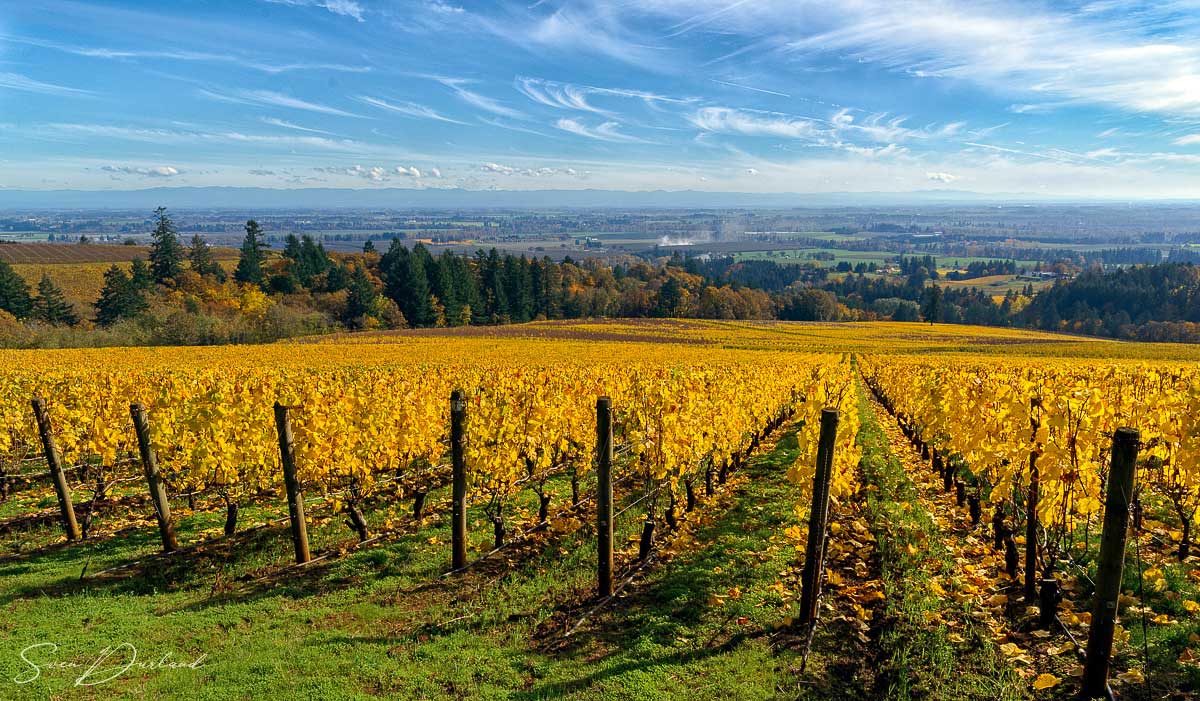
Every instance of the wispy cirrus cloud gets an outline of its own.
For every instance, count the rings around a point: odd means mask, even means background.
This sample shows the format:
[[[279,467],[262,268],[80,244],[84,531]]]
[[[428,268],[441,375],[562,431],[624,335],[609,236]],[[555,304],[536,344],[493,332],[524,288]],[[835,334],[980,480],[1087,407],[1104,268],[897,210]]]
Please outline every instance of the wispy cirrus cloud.
[[[198,143],[251,144],[269,147],[292,148],[310,148],[335,151],[367,151],[371,146],[348,139],[334,139],[317,136],[287,136],[252,134],[235,131],[191,131],[79,123],[50,123],[23,130],[36,135],[52,135],[82,138],[100,137],[117,140],[166,145]]]
[[[776,113],[721,107],[705,107],[695,112],[689,119],[692,124],[703,131],[729,133],[753,136],[764,136],[781,138],[817,140],[824,136],[825,132],[820,123],[811,119],[793,117]]]
[[[1176,145],[1185,146],[1196,145],[1200,145],[1200,133],[1182,136],[1172,141]]]
[[[9,72],[0,72],[0,89],[5,89],[58,96],[88,96],[93,94],[91,91],[40,81],[21,74]]]
[[[219,101],[266,106],[282,107],[336,116],[356,118],[363,118],[363,116],[323,104],[311,102],[306,100],[270,90],[238,90],[226,93],[207,89],[201,89],[197,92],[207,98]]]
[[[230,64],[270,74],[277,74],[292,71],[323,70],[352,73],[368,73],[373,69],[368,66],[342,64],[338,63],[273,61],[262,58],[245,56],[235,52],[215,52],[183,50],[131,49],[119,49],[107,47],[89,47],[36,38],[12,35],[0,35],[0,40],[54,50],[79,56],[109,60],[126,60],[204,62]]]
[[[479,122],[500,128],[505,130],[548,138],[558,138],[538,130],[526,127],[519,124],[515,124],[499,119],[480,116],[478,118]]]
[[[840,109],[828,118],[802,117],[773,112],[723,107],[706,107],[698,110],[689,117],[690,123],[704,133],[719,133],[745,136],[800,140],[813,145],[837,149],[860,156],[876,158],[908,154],[908,149],[898,143],[917,140],[949,139],[964,132],[965,122],[956,122],[919,128],[905,126],[906,119],[881,113],[870,114],[859,120],[849,108]],[[995,127],[970,133],[994,131]]]
[[[516,109],[510,107],[495,99],[470,90],[466,86],[472,84],[472,80],[460,78],[439,76],[425,76],[451,89],[460,100],[488,112],[504,117],[519,119],[527,118],[524,113]]]
[[[523,77],[518,77],[515,82],[517,89],[528,98],[542,105],[555,108],[606,114],[607,112],[587,102],[587,90],[578,86],[547,81],[535,78]]]
[[[1008,94],[1040,98],[1014,107],[1020,112],[1055,103],[1087,102],[1135,112],[1200,116],[1200,16],[1193,1],[1090,4],[1091,12],[1020,0],[873,0],[851,3],[832,3],[816,0],[759,0],[747,4],[722,0],[648,0],[636,7],[597,2],[592,5],[617,16],[612,22],[621,25],[637,13],[671,23],[690,23],[693,32],[712,31],[728,43],[729,37],[739,37],[747,50],[778,55],[838,57],[875,65],[917,78],[948,79],[981,85]],[[699,19],[719,13],[720,21],[711,25]]]
[[[560,119],[554,124],[558,129],[587,138],[617,143],[652,143],[646,140],[619,131],[620,124],[611,120],[594,127],[590,127],[574,119]]]
[[[463,125],[468,123],[445,116],[428,106],[410,102],[393,102],[378,98],[359,94],[356,99],[366,104],[391,112],[414,118],[427,119],[449,123]]]
[[[670,104],[682,105],[697,102],[696,98],[670,96],[643,90],[601,87],[553,81],[525,76],[517,76],[514,82],[516,89],[531,100],[539,104],[558,109],[588,112],[610,116],[614,113],[610,110],[599,107],[588,100],[591,96],[622,98],[639,100],[652,107]]]
[[[334,14],[352,18],[360,22],[364,22],[364,8],[360,3],[354,0],[264,0],[269,3],[296,6],[306,6],[322,8]]]
[[[259,120],[266,124],[296,131],[318,134],[333,135],[332,132],[303,126],[282,119],[271,117],[263,117]]]

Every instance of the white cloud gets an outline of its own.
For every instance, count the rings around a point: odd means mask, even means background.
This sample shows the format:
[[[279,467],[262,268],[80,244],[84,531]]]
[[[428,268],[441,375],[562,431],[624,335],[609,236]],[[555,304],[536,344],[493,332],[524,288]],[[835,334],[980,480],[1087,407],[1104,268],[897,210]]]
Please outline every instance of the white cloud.
[[[361,95],[356,97],[356,99],[373,106],[395,113],[416,118],[428,119],[456,124],[465,125],[466,123],[443,115],[428,107],[420,104],[409,102],[391,102],[378,98]]]
[[[365,21],[363,17],[363,8],[360,3],[353,0],[265,0],[268,2],[293,6],[310,6],[323,8],[335,14],[350,17],[360,22]]]
[[[334,175],[343,175],[363,178],[375,182],[381,182],[387,180],[389,176],[388,170],[381,166],[364,166],[356,164],[350,167],[318,167],[313,169],[317,171]]]
[[[841,63],[867,63],[913,77],[968,82],[1020,99],[1014,111],[1039,111],[1063,104],[1086,102],[1132,111],[1182,116],[1200,116],[1200,17],[1194,0],[1119,2],[1106,11],[1081,12],[1075,3],[1048,3],[1025,0],[865,0],[832,4],[826,0],[645,0],[634,4],[596,0],[573,3],[537,20],[536,25],[521,33],[508,32],[514,41],[604,51],[633,62],[670,63],[667,52],[655,47],[663,35],[645,36],[632,27],[648,25],[711,35],[713,44],[737,46],[718,61],[749,53],[782,57],[781,71],[794,64],[800,72],[826,58]]]
[[[1200,134],[1193,134],[1180,137],[1174,140],[1173,144],[1182,146],[1195,145],[1200,144]]]
[[[1120,11],[1087,13],[1034,2],[957,0],[879,0],[849,3],[831,3],[814,0],[761,0],[739,4],[721,18],[719,32],[752,37],[760,44],[807,57],[818,53],[870,63],[918,77],[951,79],[972,82],[1011,94],[1034,97],[1032,104],[1066,100],[1108,105],[1131,111],[1200,116],[1200,27],[1193,2],[1126,3]],[[652,10],[678,22],[700,13],[730,6],[727,0],[651,0]]]
[[[302,132],[332,135],[332,133],[324,130],[317,129],[301,126],[278,118],[268,117],[259,118],[263,123],[279,127]]]
[[[616,122],[605,122],[596,127],[589,127],[573,119],[559,119],[554,126],[564,131],[588,138],[604,141],[623,143],[649,143],[642,139],[617,131],[620,125]]]
[[[98,137],[164,145],[197,143],[222,144],[255,144],[267,147],[294,149],[313,149],[361,153],[377,152],[380,146],[347,139],[335,139],[317,136],[248,134],[237,132],[217,132],[183,131],[149,128],[127,127],[95,124],[51,123],[23,130],[40,138],[50,138],[77,139]]]
[[[580,173],[572,168],[538,167],[518,168],[490,162],[481,166],[481,171],[507,176],[517,176],[537,178],[560,176],[581,177]]]
[[[429,174],[434,178],[439,179],[443,177],[441,172],[439,168],[434,167],[434,168],[429,169]]]
[[[117,166],[107,165],[100,168],[103,171],[116,174],[131,175],[153,178],[170,178],[181,174],[182,171],[172,166],[139,167],[127,166]]]
[[[422,178],[422,171],[414,166],[406,166],[400,165],[390,168],[382,166],[366,166],[359,164],[346,167],[336,166],[318,167],[313,170],[332,175],[338,175],[362,178],[374,182],[383,182],[391,180],[393,176],[418,179]]]
[[[929,180],[947,184],[959,179],[958,176],[943,172],[927,172],[925,177]]]
[[[202,89],[198,91],[202,96],[219,101],[243,104],[252,104],[282,107],[336,116],[360,118],[362,116],[333,107],[308,101],[270,90],[238,90],[231,93],[223,93],[210,90]]]
[[[480,122],[503,129],[516,132],[529,134],[547,138],[557,138],[537,130],[509,123],[498,119],[481,117],[478,118]]]
[[[756,176],[759,174],[759,170],[755,168],[747,168],[745,172],[746,172],[747,175],[752,176]]]
[[[36,38],[11,35],[0,35],[1,40],[55,50],[80,56],[110,60],[161,59],[179,61],[228,63],[270,74],[301,70],[324,70],[355,73],[366,73],[371,71],[371,67],[331,63],[293,62],[274,62],[258,58],[252,58],[228,52],[219,53],[187,50],[119,49],[73,45]]]
[[[602,114],[606,112],[588,103],[587,98],[587,89],[575,85],[558,83],[534,78],[518,77],[515,84],[518,90],[527,97],[537,103],[554,108],[593,112]]]
[[[248,172],[249,174],[259,176],[274,176],[278,174],[275,171],[266,169],[250,169]]]
[[[92,94],[90,91],[39,81],[20,74],[8,72],[0,72],[0,89],[6,89],[50,95],[61,96],[84,96]]]
[[[741,134],[751,136],[766,136],[780,138],[803,139],[816,139],[823,135],[819,124],[809,119],[794,118],[776,113],[752,111],[723,107],[707,107],[699,110],[688,119],[692,124],[705,131]]]
[[[863,156],[869,158],[883,158],[903,155],[908,153],[908,149],[897,144],[890,144],[880,147],[865,147],[852,144],[838,143],[836,147],[859,156]]]
[[[435,76],[427,76],[451,89],[457,97],[467,103],[491,113],[501,116],[520,119],[525,118],[525,114],[515,109],[511,108],[492,98],[475,92],[468,89],[464,86],[474,82],[466,79]]]

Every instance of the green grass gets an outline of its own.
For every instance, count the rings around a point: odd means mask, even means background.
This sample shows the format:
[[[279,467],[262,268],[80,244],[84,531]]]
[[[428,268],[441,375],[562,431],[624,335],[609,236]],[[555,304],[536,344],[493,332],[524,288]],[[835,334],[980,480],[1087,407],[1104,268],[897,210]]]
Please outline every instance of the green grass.
[[[867,519],[876,537],[886,600],[883,625],[877,643],[880,660],[880,678],[876,698],[901,700],[916,699],[1021,699],[1029,697],[1025,687],[1005,662],[993,643],[986,628],[970,623],[969,608],[947,597],[934,595],[929,586],[930,578],[954,570],[953,554],[940,542],[938,525],[921,505],[917,489],[892,449],[860,384],[860,412],[863,420],[858,440],[863,449],[862,476],[867,494]],[[968,643],[955,645],[947,638],[952,632],[946,620],[964,621],[957,631]]]
[[[560,529],[532,546],[517,546],[460,575],[442,578],[450,556],[444,492],[431,495],[429,508],[442,507],[421,526],[373,545],[304,568],[280,571],[292,556],[285,525],[264,528],[224,546],[163,561],[139,573],[80,580],[80,575],[152,555],[158,548],[157,533],[151,526],[68,547],[54,546],[0,560],[0,695],[7,699],[82,698],[246,699],[253,698],[494,698],[498,699],[841,698],[836,689],[812,689],[796,673],[799,652],[779,642],[777,626],[786,614],[785,604],[771,587],[798,557],[791,545],[767,546],[796,520],[793,489],[783,476],[795,453],[795,438],[788,438],[747,466],[749,479],[731,481],[727,493],[705,509],[692,545],[657,565],[563,644],[552,641],[587,610],[593,586],[595,551],[589,515],[576,530]],[[33,658],[90,664],[105,647],[131,643],[144,660],[190,661],[205,655],[198,669],[132,669],[107,683],[91,687],[72,686],[81,669],[43,669],[39,680],[19,685],[11,681],[31,673],[20,652],[39,642],[60,646],[31,650]],[[315,555],[353,541],[337,518],[310,530]],[[220,527],[223,513],[197,513],[179,524],[185,545]],[[474,555],[487,549],[491,534],[478,509],[469,514]],[[635,510],[618,520],[618,545],[627,548],[641,524]],[[280,503],[243,510],[244,527],[284,514]],[[406,503],[373,511],[368,516],[376,526],[386,517],[405,519]],[[846,661],[816,652],[809,668],[817,670]],[[38,533],[41,546],[57,540],[54,525]],[[735,588],[742,594],[718,604],[711,598]],[[553,510],[561,508],[568,492],[560,482]],[[512,532],[526,524],[513,510]],[[525,493],[524,509],[532,509],[532,495]]]

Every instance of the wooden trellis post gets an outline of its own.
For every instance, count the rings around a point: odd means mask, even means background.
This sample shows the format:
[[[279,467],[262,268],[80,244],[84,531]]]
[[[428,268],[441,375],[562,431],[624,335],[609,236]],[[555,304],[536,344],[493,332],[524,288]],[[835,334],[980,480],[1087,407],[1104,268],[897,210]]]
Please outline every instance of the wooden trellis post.
[[[612,433],[612,409],[610,397],[601,397],[597,399],[596,414],[597,440],[597,479],[598,587],[598,597],[604,598],[612,595],[613,575],[613,493],[611,469],[613,456]]]
[[[155,453],[151,444],[147,411],[142,403],[131,403],[130,410],[138,442],[140,455],[151,499],[154,507],[164,551],[169,552],[177,549],[178,545],[171,517],[171,513],[166,491],[159,470]]]
[[[68,541],[81,539],[81,533],[73,507],[71,492],[62,467],[61,458],[53,432],[45,401],[41,398],[33,398],[32,404],[49,470],[55,487],[65,533]]]
[[[800,607],[800,623],[809,627],[815,623],[820,592],[825,546],[825,535],[828,519],[830,485],[834,450],[839,414],[837,409],[826,408],[822,411],[807,542],[805,562],[802,577],[802,591]]]
[[[294,448],[294,439],[289,408],[276,402],[274,409],[286,490],[289,506],[289,519],[297,564],[307,563],[311,558],[307,533],[305,511],[301,489],[297,476]]]

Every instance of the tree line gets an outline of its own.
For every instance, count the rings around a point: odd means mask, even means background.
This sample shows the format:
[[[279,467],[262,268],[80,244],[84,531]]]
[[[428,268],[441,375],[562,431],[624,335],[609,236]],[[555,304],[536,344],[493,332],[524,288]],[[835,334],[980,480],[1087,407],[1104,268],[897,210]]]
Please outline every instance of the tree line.
[[[600,317],[681,317],[828,321],[878,319],[1027,327],[1145,340],[1200,340],[1200,267],[1174,263],[1130,267],[1108,273],[1095,268],[1036,293],[1030,285],[998,297],[976,287],[942,285],[933,256],[898,257],[899,275],[877,275],[863,265],[843,272],[764,260],[738,261],[730,257],[630,258],[610,265],[595,259],[557,261],[490,250],[433,253],[420,242],[410,246],[395,237],[382,253],[369,239],[360,254],[331,253],[310,236],[287,235],[281,251],[270,250],[261,225],[249,219],[236,263],[226,268],[198,234],[185,246],[165,208],[157,209],[148,256],[125,267],[115,263],[104,274],[104,284],[88,315],[71,303],[48,275],[33,288],[7,264],[0,260],[0,308],[18,320],[56,328],[75,328],[82,334],[107,331],[132,343],[201,343],[252,342],[333,330],[505,324],[537,320]],[[1013,261],[981,261],[968,265],[965,276],[1011,273]],[[88,344],[82,335],[60,343]],[[8,333],[0,342],[23,343]]]

